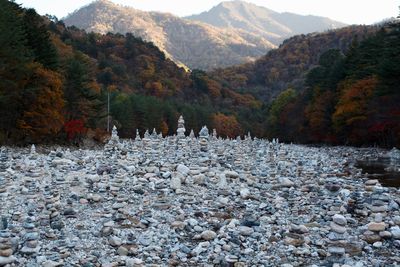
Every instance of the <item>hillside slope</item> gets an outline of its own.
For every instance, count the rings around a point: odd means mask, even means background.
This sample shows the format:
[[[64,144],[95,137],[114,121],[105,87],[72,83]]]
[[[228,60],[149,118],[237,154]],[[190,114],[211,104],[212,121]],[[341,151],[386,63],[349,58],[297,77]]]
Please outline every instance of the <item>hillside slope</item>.
[[[360,41],[370,36],[377,31],[378,27],[374,26],[351,26],[330,31],[323,33],[314,33],[306,35],[298,35],[284,41],[279,48],[269,52],[264,56],[252,63],[245,64],[217,70],[213,72],[213,77],[223,84],[227,84],[231,87],[238,91],[254,94],[259,98],[268,103],[276,96],[284,90],[290,87],[301,88],[304,84],[304,79],[307,71],[317,64],[321,54],[330,49],[338,49],[344,53],[348,50],[351,44],[357,40]]]
[[[108,32],[125,34],[130,33],[147,41],[152,42],[162,50],[168,57],[193,69],[194,68],[209,70],[218,67],[223,67],[251,61],[263,55],[269,50],[276,47],[276,46],[263,37],[253,33],[241,30],[229,29],[222,29],[203,23],[182,19],[171,14],[160,13],[156,12],[146,12],[118,5],[106,0],[98,0],[74,12],[64,19],[65,24],[71,26],[73,25],[89,32],[95,32],[104,34]]]

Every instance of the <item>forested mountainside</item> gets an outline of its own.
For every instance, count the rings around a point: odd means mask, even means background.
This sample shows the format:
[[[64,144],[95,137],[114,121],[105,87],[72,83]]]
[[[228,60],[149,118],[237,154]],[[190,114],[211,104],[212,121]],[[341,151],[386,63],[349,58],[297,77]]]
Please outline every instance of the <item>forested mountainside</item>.
[[[185,117],[187,130],[194,129],[197,133],[203,125],[217,129],[219,135],[233,137],[250,132],[257,137],[276,137],[288,142],[391,146],[399,144],[399,67],[400,63],[399,24],[396,20],[381,27],[351,27],[319,34],[312,34],[293,37],[254,63],[218,70],[212,73],[196,70],[189,72],[179,67],[155,46],[131,35],[87,33],[75,27],[66,27],[64,23],[53,18],[43,18],[31,9],[24,9],[10,1],[0,0],[0,143],[24,144],[35,142],[78,143],[84,139],[92,138],[100,140],[106,135],[107,119],[107,99],[110,94],[110,111],[111,124],[117,126],[122,137],[134,137],[137,128],[142,135],[147,128],[170,135],[175,133],[179,114]]]
[[[269,50],[277,47],[265,38],[256,34],[236,29],[221,29],[205,23],[188,20],[180,18],[171,14],[155,12],[147,12],[115,4],[107,0],[98,0],[74,12],[64,19],[65,24],[69,26],[75,26],[79,28],[84,29],[88,32],[93,32],[105,34],[109,32],[122,34],[131,33],[147,41],[152,42],[163,51],[166,55],[177,63],[181,63],[191,68],[210,70],[217,67],[224,67],[254,60],[263,55]]]
[[[250,63],[217,70],[212,73],[214,78],[223,84],[227,84],[236,90],[249,92],[268,103],[281,92],[289,87],[301,90],[304,86],[305,76],[308,70],[317,64],[321,54],[330,49],[337,49],[344,53],[346,53],[353,42],[360,41],[371,35],[380,28],[377,26],[350,26],[336,30],[320,33],[314,33],[306,35],[298,35],[284,41],[282,45],[277,49],[271,51],[253,63]]]
[[[185,18],[195,21],[203,22],[220,28],[231,29],[239,29],[262,36],[277,46],[284,40],[292,36],[300,34],[306,34],[314,32],[323,32],[329,30],[341,28],[346,26],[346,24],[323,17],[314,16],[310,15],[306,16],[286,12],[280,13],[264,7],[253,4],[249,2],[236,0],[223,2],[214,7],[210,10],[197,15],[193,15]]]
[[[198,130],[205,124],[219,126],[222,119],[233,125],[232,129],[237,129],[239,124],[234,115],[238,109],[251,110],[261,106],[260,102],[250,95],[237,93],[213,81],[203,72],[188,73],[170,60],[155,46],[131,35],[110,34],[104,35],[85,32],[76,28],[66,28],[63,23],[40,17],[34,10],[21,8],[13,2],[1,0],[0,49],[1,66],[0,73],[0,142],[37,142],[76,139],[85,135],[102,135],[106,126],[106,107],[108,91],[111,95],[111,109],[112,123],[117,125],[122,135],[126,137],[133,137],[136,128],[143,133],[145,129],[154,129],[165,134],[173,134],[176,129],[176,122],[179,114],[184,113],[188,127]]]
[[[311,16],[304,16],[288,13],[280,13],[243,1],[224,2],[207,12],[186,18],[181,18],[167,13],[141,11],[133,8],[119,5],[107,0],[98,0],[76,11],[63,19],[67,26],[75,26],[84,30],[105,34],[109,32],[122,34],[131,33],[155,44],[170,58],[178,64],[182,63],[192,69],[212,70],[216,68],[225,67],[252,61],[264,55],[268,51],[276,47],[285,39],[296,34],[306,34],[312,32],[329,30],[345,26],[345,24],[321,17]]]
[[[276,100],[271,104],[268,120],[270,134],[278,136],[287,141],[342,144],[355,145],[381,145],[389,147],[400,146],[400,25],[398,20],[383,26],[375,35],[359,43],[355,40],[349,50],[344,55],[339,49],[330,49],[320,56],[318,64],[306,74],[306,84],[302,90],[298,91],[291,89],[282,92]]]

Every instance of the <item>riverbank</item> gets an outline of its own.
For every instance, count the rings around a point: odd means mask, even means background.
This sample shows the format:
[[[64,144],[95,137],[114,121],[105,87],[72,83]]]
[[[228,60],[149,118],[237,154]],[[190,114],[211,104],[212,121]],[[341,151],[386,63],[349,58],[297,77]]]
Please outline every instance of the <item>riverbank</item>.
[[[244,140],[222,140],[210,135],[204,129],[199,138],[186,137],[180,133],[175,137],[163,138],[157,135],[145,135],[144,139],[120,140],[115,133],[103,150],[68,150],[63,148],[44,154],[26,149],[4,149],[0,157],[0,197],[1,201],[0,266],[10,263],[16,266],[149,266],[153,265],[198,266],[220,265],[225,266],[301,266],[305,265],[328,266],[336,263],[349,266],[387,266],[400,263],[398,252],[400,245],[400,192],[398,188],[381,186],[379,181],[368,179],[354,164],[354,159],[360,157],[363,150],[345,147],[325,147],[317,148],[295,145],[288,145],[248,138]]]

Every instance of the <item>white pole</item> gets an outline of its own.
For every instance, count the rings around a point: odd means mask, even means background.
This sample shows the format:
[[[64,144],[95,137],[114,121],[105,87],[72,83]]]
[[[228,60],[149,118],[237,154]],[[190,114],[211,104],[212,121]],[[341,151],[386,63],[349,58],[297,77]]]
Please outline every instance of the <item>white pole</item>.
[[[110,93],[108,89],[107,91],[107,95],[108,93],[107,100],[108,98],[107,103],[107,132],[110,132]]]

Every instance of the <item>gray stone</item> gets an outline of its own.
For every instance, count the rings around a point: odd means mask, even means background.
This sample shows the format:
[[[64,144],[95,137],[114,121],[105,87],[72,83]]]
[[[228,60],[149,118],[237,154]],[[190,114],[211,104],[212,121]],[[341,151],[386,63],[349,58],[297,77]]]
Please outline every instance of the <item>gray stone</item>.
[[[17,258],[13,256],[5,257],[0,256],[0,266],[6,266],[7,264],[11,264],[17,261]]]
[[[121,245],[122,244],[122,240],[118,237],[117,236],[113,236],[109,238],[109,244],[114,247],[117,247]]]
[[[332,221],[338,225],[343,226],[345,226],[347,224],[347,220],[346,219],[343,215],[337,214],[335,214],[332,219],[334,220]]]
[[[216,238],[217,234],[214,231],[208,230],[204,231],[201,234],[201,238],[208,241],[208,240],[212,240]]]
[[[123,246],[120,246],[117,251],[118,255],[123,256],[127,256],[129,254],[129,250]]]
[[[250,227],[244,226],[239,226],[238,229],[240,234],[244,236],[249,236],[253,234],[254,233],[254,229]]]
[[[333,231],[337,233],[342,234],[346,232],[346,227],[344,227],[335,223],[336,222],[332,222],[331,221],[330,226],[332,230]]]
[[[386,228],[386,224],[383,222],[378,223],[374,222],[368,224],[368,230],[375,232],[384,231]]]
[[[345,253],[345,249],[342,247],[329,247],[328,250],[329,253],[336,255],[344,255]]]
[[[393,238],[399,240],[400,238],[400,228],[399,226],[395,226],[390,228],[390,232]]]
[[[172,189],[176,190],[181,188],[181,178],[180,176],[182,175],[178,175],[176,172],[174,175],[173,173],[170,183],[171,190]]]

